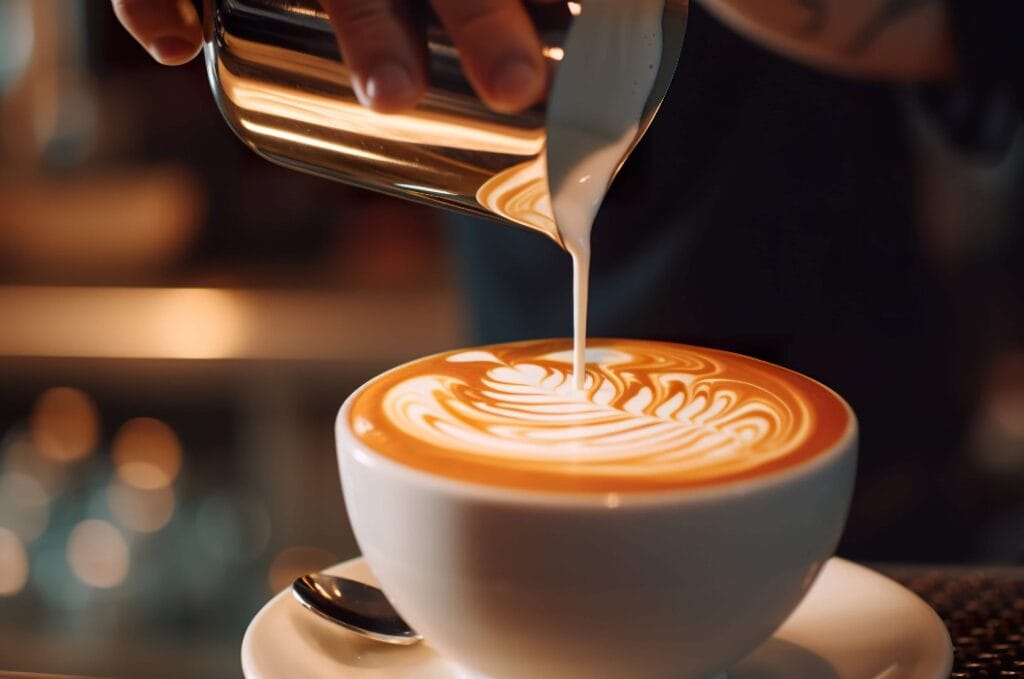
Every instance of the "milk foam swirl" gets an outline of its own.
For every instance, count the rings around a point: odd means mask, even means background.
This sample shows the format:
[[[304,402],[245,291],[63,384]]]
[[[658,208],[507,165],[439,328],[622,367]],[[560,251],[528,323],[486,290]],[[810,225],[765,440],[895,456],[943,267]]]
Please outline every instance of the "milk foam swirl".
[[[579,477],[625,478],[656,477],[695,481],[737,474],[777,462],[798,451],[821,426],[819,409],[807,393],[807,385],[828,392],[807,378],[741,356],[653,342],[591,340],[585,389],[582,393],[573,389],[571,352],[564,341],[518,343],[449,353],[421,361],[394,372],[383,388],[360,398],[353,411],[353,427],[360,436],[377,447],[396,444],[428,452],[428,457],[510,470],[528,470]]]

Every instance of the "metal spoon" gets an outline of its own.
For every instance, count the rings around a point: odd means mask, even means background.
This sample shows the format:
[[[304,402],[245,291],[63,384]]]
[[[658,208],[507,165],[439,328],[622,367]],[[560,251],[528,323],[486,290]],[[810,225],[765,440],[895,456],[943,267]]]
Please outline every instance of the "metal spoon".
[[[292,592],[295,598],[302,606],[326,619],[361,635],[380,642],[399,645],[410,645],[421,641],[422,637],[407,624],[392,606],[380,589],[369,585],[345,578],[319,573],[311,573],[296,579],[292,586]]]

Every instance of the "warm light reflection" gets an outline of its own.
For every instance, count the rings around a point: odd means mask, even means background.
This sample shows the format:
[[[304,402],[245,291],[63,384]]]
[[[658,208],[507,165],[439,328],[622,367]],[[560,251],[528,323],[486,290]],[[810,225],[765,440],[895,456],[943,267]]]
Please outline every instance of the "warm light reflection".
[[[575,17],[580,15],[582,10],[581,3],[576,1],[568,1],[567,5],[571,15]]]
[[[57,461],[68,462],[86,457],[94,448],[98,439],[100,426],[97,408],[89,396],[80,390],[66,387],[58,387],[46,391],[36,400],[31,417],[31,434],[34,445],[43,455]]]
[[[65,176],[57,174],[6,176],[0,186],[2,249],[7,262],[17,262],[20,271],[58,271],[62,279],[134,278],[143,277],[153,269],[164,270],[183,257],[203,221],[206,191],[192,169],[186,167],[126,165],[120,170],[95,169]]]
[[[148,490],[166,487],[174,481],[180,470],[182,462],[182,449],[178,437],[171,427],[159,420],[151,418],[135,418],[125,423],[118,431],[113,441],[112,454],[117,476],[125,484],[139,489]]]
[[[322,96],[314,92],[279,86],[263,81],[254,84],[222,67],[217,71],[221,86],[235,104],[251,115],[270,116],[332,130],[342,130],[362,136],[401,142],[465,150],[525,156],[536,155],[542,150],[544,129],[524,129],[482,121],[470,127],[463,118],[421,108],[405,114],[381,115],[364,108],[353,96],[351,101],[344,101],[335,96]],[[250,42],[232,36],[230,49],[250,62],[279,68],[285,62],[290,70],[318,79],[333,76],[333,83],[349,82],[351,77],[343,65],[308,55],[298,55],[293,51]],[[345,146],[350,152],[359,150]]]
[[[290,586],[295,579],[308,573],[321,570],[337,562],[337,557],[326,550],[314,547],[297,546],[285,549],[275,556],[269,570],[268,580],[271,590],[277,592],[285,589]]]
[[[168,487],[144,490],[115,481],[107,488],[107,502],[113,516],[124,527],[139,533],[152,533],[160,530],[168,524],[173,516],[175,507],[175,497],[172,489]]]
[[[0,475],[0,525],[12,530],[23,542],[33,542],[43,534],[49,521],[49,494],[40,481],[34,477],[21,472],[10,471]]]
[[[309,146],[360,159],[384,163],[396,163],[395,159],[386,155],[376,153],[355,147],[327,141],[323,139],[252,122],[243,118],[240,123],[246,129],[256,134],[262,135],[305,146]]]
[[[260,311],[253,296],[232,291],[201,288],[96,288],[25,286],[0,286],[0,318],[17,319],[17,324],[6,327],[0,333],[0,354],[12,356],[78,356],[131,358],[208,359],[231,358],[244,354],[255,335],[255,316]]]
[[[18,536],[13,531],[0,526],[0,597],[6,597],[15,595],[21,591],[27,582],[29,574],[29,561],[24,545]]]
[[[434,187],[410,183],[396,182],[394,185],[395,187],[418,193],[422,193],[444,197],[456,197],[460,195],[455,192]]]
[[[158,292],[154,308],[148,312],[155,315],[151,339],[159,353],[175,355],[182,358],[219,358],[233,355],[244,337],[246,324],[238,307],[230,295],[222,291],[207,289],[171,289]]]
[[[564,58],[564,51],[561,47],[553,46],[547,46],[543,48],[543,54],[544,56],[553,60],[560,61]]]
[[[92,519],[79,522],[72,531],[67,542],[67,559],[73,573],[81,582],[96,588],[112,588],[122,583],[127,575],[130,563],[130,557],[128,545],[124,537],[118,529],[107,521]]]

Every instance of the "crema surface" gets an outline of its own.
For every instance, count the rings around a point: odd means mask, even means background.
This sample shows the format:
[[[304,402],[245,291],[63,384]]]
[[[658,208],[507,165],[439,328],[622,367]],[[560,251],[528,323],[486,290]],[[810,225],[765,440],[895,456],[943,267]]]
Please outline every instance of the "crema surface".
[[[574,389],[572,343],[568,340],[541,340],[461,350],[428,357],[394,369],[370,382],[355,398],[348,418],[357,437],[377,452],[400,463],[426,472],[473,482],[527,489],[596,492],[669,489],[712,484],[770,473],[810,459],[838,442],[852,425],[852,413],[836,394],[813,380],[777,366],[727,352],[651,341],[594,339],[589,342],[584,390]]]

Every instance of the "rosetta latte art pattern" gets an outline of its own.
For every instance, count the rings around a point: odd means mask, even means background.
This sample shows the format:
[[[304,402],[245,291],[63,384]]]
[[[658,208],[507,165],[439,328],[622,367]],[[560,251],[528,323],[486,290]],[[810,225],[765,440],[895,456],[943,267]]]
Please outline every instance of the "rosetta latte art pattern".
[[[386,388],[373,396],[379,410],[371,418],[356,405],[353,425],[366,441],[375,435],[386,443],[399,437],[452,462],[469,460],[498,469],[540,471],[574,477],[708,479],[740,473],[789,456],[815,432],[814,404],[801,391],[803,381],[828,391],[800,375],[735,355],[655,342],[594,340],[589,344],[586,389],[578,391],[573,388],[571,351],[560,341],[519,343],[448,353],[392,371]]]

